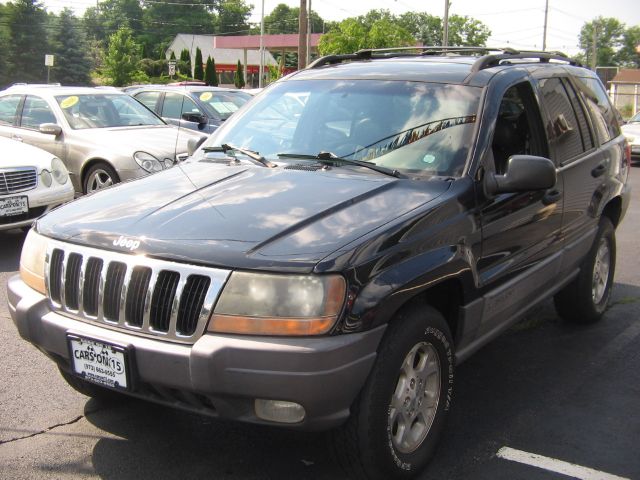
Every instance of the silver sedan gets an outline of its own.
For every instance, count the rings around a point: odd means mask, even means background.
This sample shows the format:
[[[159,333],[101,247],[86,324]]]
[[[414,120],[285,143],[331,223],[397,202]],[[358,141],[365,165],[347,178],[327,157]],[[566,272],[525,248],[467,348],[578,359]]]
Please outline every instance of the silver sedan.
[[[123,181],[138,178],[170,167],[182,157],[186,156],[188,139],[199,140],[202,134],[168,125],[159,117],[128,95],[114,90],[78,87],[42,86],[15,86],[0,92],[0,136],[9,137],[41,148],[62,159],[68,170],[76,192],[87,193]]]

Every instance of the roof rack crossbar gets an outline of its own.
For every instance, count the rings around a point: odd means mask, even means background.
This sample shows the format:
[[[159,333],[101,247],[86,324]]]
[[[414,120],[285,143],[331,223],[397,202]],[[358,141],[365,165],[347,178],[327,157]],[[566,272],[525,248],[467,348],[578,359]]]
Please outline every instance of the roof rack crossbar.
[[[500,65],[503,60],[522,59],[537,59],[541,63],[548,63],[552,60],[564,62],[570,65],[580,66],[580,63],[570,58],[563,53],[559,52],[524,51],[514,51],[514,53],[494,54],[486,55],[479,58],[473,65],[471,71],[476,72],[488,68]]]

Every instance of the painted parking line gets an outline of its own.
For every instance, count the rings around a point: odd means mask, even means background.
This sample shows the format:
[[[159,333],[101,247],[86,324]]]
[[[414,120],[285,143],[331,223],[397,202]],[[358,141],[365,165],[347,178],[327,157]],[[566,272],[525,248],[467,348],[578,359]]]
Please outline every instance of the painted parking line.
[[[552,458],[507,447],[503,447],[497,452],[496,456],[503,459],[520,463],[561,474],[574,478],[582,480],[630,480],[630,479],[610,474],[589,468]]]

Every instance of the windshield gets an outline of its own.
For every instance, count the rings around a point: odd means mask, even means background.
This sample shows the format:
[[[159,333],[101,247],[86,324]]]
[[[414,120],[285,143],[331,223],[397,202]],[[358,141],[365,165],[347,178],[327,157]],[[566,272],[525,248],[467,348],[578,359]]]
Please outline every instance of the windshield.
[[[215,132],[204,145],[211,147],[226,144],[235,145],[258,152],[267,159],[291,161],[290,155],[315,156],[322,152],[330,152],[338,157],[369,162],[400,171],[432,175],[459,176],[462,172],[470,149],[481,89],[465,86],[396,81],[362,80],[322,80],[300,81],[293,80],[275,84]]]
[[[124,94],[83,94],[81,95],[74,95],[56,96],[55,98],[72,129],[85,129],[128,126],[161,125],[166,123],[133,98]]]
[[[242,92],[223,92],[213,90],[209,91],[202,91],[194,92],[205,106],[206,112],[209,116],[213,116],[225,120],[229,117],[250,99],[253,98],[249,94]]]

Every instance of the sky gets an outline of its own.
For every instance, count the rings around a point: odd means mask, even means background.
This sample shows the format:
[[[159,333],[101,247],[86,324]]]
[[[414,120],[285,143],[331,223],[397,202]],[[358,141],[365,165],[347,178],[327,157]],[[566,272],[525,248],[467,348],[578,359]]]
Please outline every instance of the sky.
[[[487,25],[492,33],[487,43],[488,47],[508,47],[525,49],[542,49],[545,0],[512,1],[498,0],[452,0],[450,4],[450,14],[465,15],[478,19]],[[640,9],[636,0],[549,0],[549,7],[547,37],[547,50],[560,50],[572,56],[579,52],[577,45],[580,30],[584,23],[590,21],[599,16],[616,18],[628,26],[640,25]],[[363,14],[372,9],[387,9],[396,15],[409,11],[422,11],[433,15],[444,16],[445,0],[311,0],[313,10],[326,20],[338,20]],[[75,10],[80,16],[88,6],[94,6],[97,0],[43,0],[48,10],[57,12],[66,6]],[[299,0],[264,0],[264,11],[266,16],[278,3],[284,3],[290,6],[299,6]],[[258,0],[244,0],[255,7],[250,22],[260,23],[262,2]]]

